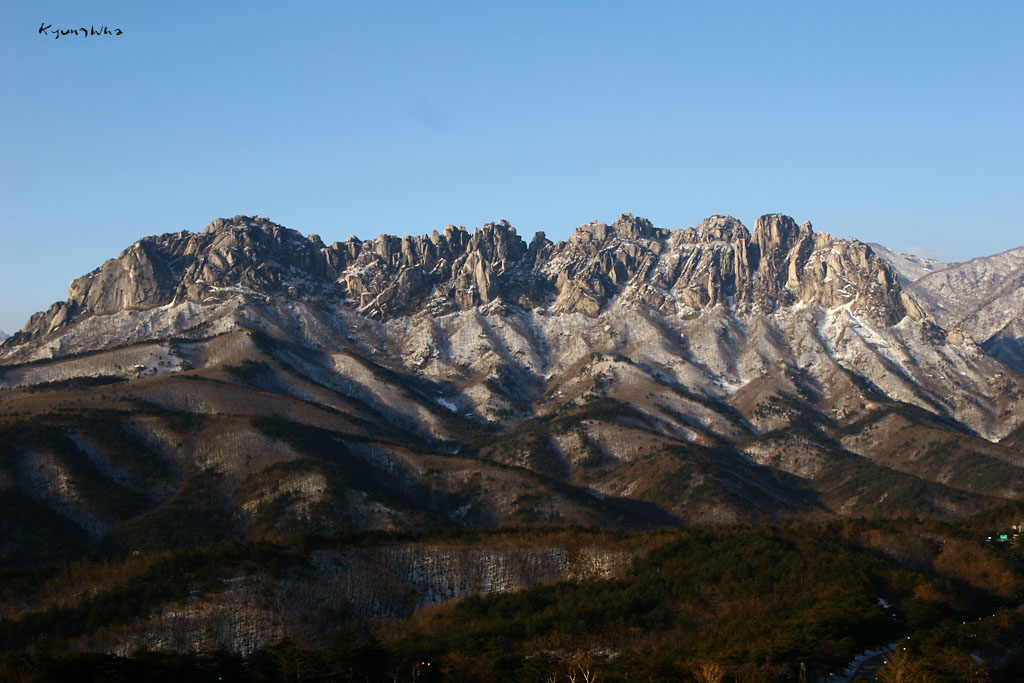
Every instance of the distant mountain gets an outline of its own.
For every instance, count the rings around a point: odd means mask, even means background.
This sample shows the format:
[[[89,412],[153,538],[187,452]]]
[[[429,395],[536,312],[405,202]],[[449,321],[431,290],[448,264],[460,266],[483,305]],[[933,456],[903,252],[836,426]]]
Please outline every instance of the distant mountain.
[[[612,224],[588,223],[557,244],[539,233],[527,243],[504,221],[471,232],[452,226],[425,236],[325,243],[258,217],[219,219],[201,231],[145,237],[70,286],[68,300],[32,317],[25,328],[0,344],[0,522],[5,530],[0,559],[28,561],[104,548],[152,549],[234,538],[278,538],[302,531],[439,526],[584,525],[634,528],[688,523],[865,515],[957,515],[985,508],[1000,499],[1024,495],[1024,462],[1014,439],[1024,421],[1024,376],[996,360],[960,331],[947,331],[916,285],[904,290],[896,270],[865,243],[835,238],[778,214],[762,216],[751,231],[734,218],[715,215],[692,229],[669,231],[626,213]]]
[[[1018,370],[1024,371],[1024,246],[995,255],[975,259],[959,264],[941,264],[937,262],[923,262],[915,257],[886,250],[878,252],[898,271],[905,274],[904,286],[944,328],[961,331],[969,335],[991,354]]]
[[[950,265],[939,260],[921,257],[916,255],[898,252],[876,243],[868,243],[877,254],[891,265],[897,276],[901,285],[905,287],[927,275],[946,268]]]

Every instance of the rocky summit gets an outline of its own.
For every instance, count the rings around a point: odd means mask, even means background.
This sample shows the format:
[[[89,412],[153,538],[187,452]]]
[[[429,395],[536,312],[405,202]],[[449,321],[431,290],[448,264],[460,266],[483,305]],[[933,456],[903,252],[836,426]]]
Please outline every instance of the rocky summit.
[[[589,222],[557,244],[539,232],[527,242],[504,220],[472,231],[452,226],[428,235],[326,243],[256,216],[217,219],[203,230],[146,237],[70,285],[69,294],[0,345],[0,414],[6,451],[0,467],[0,490],[38,513],[8,517],[2,557],[160,543],[137,531],[171,515],[180,496],[199,496],[224,522],[208,531],[212,538],[264,538],[310,529],[577,524],[631,528],[704,522],[884,514],[965,514],[1024,493],[1021,426],[1024,421],[1024,376],[982,347],[965,327],[1008,334],[1016,322],[981,314],[983,295],[955,307],[928,281],[959,282],[964,268],[929,262],[907,276],[914,259],[821,232],[778,213],[760,217],[751,231],[735,218],[715,215],[686,230],[667,230],[627,213],[612,223]],[[41,541],[55,533],[65,540],[57,551]]]
[[[183,232],[145,238],[70,285],[68,300],[32,317],[17,343],[51,335],[85,317],[193,303],[206,305],[232,291],[254,297],[285,296],[334,307],[343,305],[370,318],[385,320],[418,314],[437,316],[499,301],[525,309],[547,306],[555,313],[579,312],[594,318],[611,303],[636,303],[664,315],[691,317],[722,302],[739,311],[769,313],[791,304],[812,302],[827,308],[847,305],[874,324],[891,325],[908,313],[919,318],[917,308],[901,294],[891,269],[866,245],[813,232],[809,222],[799,226],[790,217],[774,214],[757,219],[753,235],[733,217],[715,216],[686,231],[655,229],[648,220],[623,213],[613,225],[595,222],[579,227],[568,242],[552,243],[540,232],[527,244],[506,221],[487,224],[471,233],[453,226],[427,236],[397,238],[388,234],[366,242],[354,238],[326,246],[316,234],[307,237],[259,217],[239,216],[214,221],[200,233]]]

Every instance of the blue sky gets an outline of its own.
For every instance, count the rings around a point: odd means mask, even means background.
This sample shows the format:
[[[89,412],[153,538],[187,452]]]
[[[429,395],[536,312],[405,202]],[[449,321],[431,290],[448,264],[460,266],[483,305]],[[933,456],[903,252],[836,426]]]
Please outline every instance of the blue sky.
[[[372,2],[61,2],[8,0],[0,5],[5,37],[0,49],[0,329],[12,332],[31,314],[66,296],[68,283],[145,235],[203,227],[215,217],[255,213],[330,242],[352,235],[423,234],[451,223],[472,229],[490,220],[507,219],[528,239],[537,229],[564,240],[578,224],[631,211],[667,228],[686,228],[715,213],[734,214],[750,227],[761,213],[783,212],[827,232],[960,261],[1022,245],[1024,67],[1019,40],[1024,3],[806,2]],[[124,30],[119,37],[40,37],[40,22],[62,27],[106,25]]]

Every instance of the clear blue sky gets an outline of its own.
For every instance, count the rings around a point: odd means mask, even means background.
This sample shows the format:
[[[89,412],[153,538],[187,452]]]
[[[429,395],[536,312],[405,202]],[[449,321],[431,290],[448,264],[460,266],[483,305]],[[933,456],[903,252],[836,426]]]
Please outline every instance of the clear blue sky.
[[[537,229],[564,240],[578,224],[631,211],[663,227],[685,228],[714,213],[733,214],[751,227],[756,216],[778,210],[836,235],[881,242],[898,249],[924,248],[949,260],[963,260],[1024,244],[1022,2],[443,2],[118,2],[5,0],[0,6],[4,37],[0,50],[0,330],[17,330],[31,313],[66,297],[67,284],[144,235],[203,227],[215,217],[254,213],[329,241],[382,234],[422,234],[451,223],[472,229],[489,220],[508,219],[528,239]],[[41,21],[56,27],[106,25],[123,29],[123,37],[41,37],[37,32]]]

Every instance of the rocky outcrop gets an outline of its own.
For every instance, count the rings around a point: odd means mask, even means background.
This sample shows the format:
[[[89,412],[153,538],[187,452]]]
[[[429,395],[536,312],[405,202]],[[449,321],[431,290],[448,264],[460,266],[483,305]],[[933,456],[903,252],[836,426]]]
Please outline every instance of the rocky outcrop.
[[[153,308],[177,302],[207,303],[220,299],[223,291],[304,296],[320,293],[333,275],[318,237],[305,238],[299,233],[274,224],[264,218],[237,216],[232,219],[217,219],[201,233],[182,232],[144,238],[95,270],[71,283],[67,301],[56,303],[47,313],[33,315],[20,335],[29,338],[48,334],[82,317]]]
[[[876,325],[886,326],[894,324],[907,314],[898,283],[892,269],[874,254],[870,247],[856,240],[845,240],[834,238],[826,233],[814,233],[808,221],[797,228],[791,218],[776,214],[757,219],[753,240],[760,250],[760,280],[766,284],[760,288],[755,285],[754,300],[760,310],[774,310],[774,301],[785,301],[792,296],[799,301],[816,303],[827,309],[849,304],[853,312],[862,315]]]
[[[326,246],[317,235],[304,236],[259,217],[242,216],[215,220],[200,233],[182,232],[144,238],[96,270],[72,282],[67,299],[32,317],[18,339],[42,338],[83,318],[186,302],[208,305],[239,294],[255,298],[281,295],[351,307],[378,320],[424,311],[434,314],[470,309],[500,300],[526,308],[552,304],[554,310],[595,316],[613,299],[687,317],[723,303],[766,313],[797,302],[814,302],[829,308],[848,304],[876,324],[891,325],[917,308],[906,303],[892,270],[861,242],[835,239],[778,213],[758,218],[752,235],[736,218],[715,215],[694,228],[676,232],[655,228],[648,220],[625,213],[610,226],[596,221],[579,227],[567,242],[554,244],[539,232],[528,245],[507,222],[489,223],[471,233],[454,226],[419,237],[385,235],[364,242],[356,238]]]
[[[557,292],[556,309],[593,315],[618,294],[666,313],[691,316],[722,303],[765,314],[798,302],[813,302],[827,308],[850,305],[853,311],[882,326],[896,323],[909,311],[891,268],[875,256],[869,246],[853,240],[842,240],[812,230],[810,222],[799,226],[791,218],[776,213],[758,218],[753,235],[735,217],[713,216],[695,228],[673,232],[655,229],[647,220],[623,213],[613,226],[593,222],[578,229],[566,245],[559,245],[544,272],[554,280]],[[918,313],[913,303],[909,312]]]

